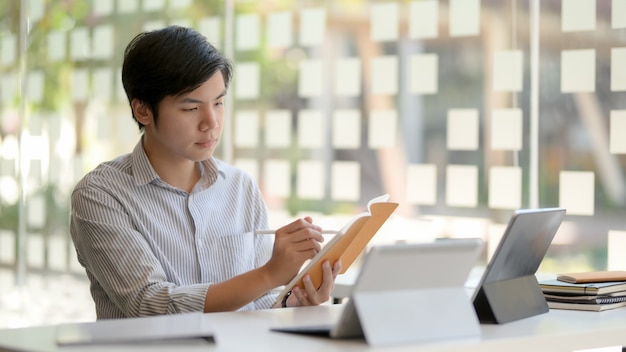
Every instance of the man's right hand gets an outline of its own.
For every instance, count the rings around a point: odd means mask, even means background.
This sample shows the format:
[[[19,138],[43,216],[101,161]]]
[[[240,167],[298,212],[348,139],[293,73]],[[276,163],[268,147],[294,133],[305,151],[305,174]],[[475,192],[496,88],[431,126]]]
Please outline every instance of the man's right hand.
[[[291,223],[280,228],[276,232],[272,256],[266,265],[270,276],[275,282],[276,286],[285,285],[298,273],[305,261],[314,257],[321,250],[321,244],[324,240],[320,227],[313,224],[310,216],[305,218],[296,220]]]

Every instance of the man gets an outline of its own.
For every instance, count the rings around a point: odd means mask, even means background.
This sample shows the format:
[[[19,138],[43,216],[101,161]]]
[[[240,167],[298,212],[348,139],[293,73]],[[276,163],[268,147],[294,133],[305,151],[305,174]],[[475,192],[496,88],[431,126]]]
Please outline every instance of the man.
[[[313,224],[310,218],[299,219],[277,230],[273,242],[271,236],[254,235],[254,230],[267,227],[267,210],[257,186],[245,173],[213,157],[224,123],[224,100],[231,77],[231,63],[193,29],[172,26],[163,29],[139,34],[126,47],[122,72],[122,80],[134,118],[142,132],[142,137],[132,152],[100,165],[84,177],[76,186],[72,195],[71,233],[80,263],[84,266],[90,281],[98,319],[130,317],[198,311],[207,312],[271,308],[276,296],[272,289],[285,284],[296,275],[302,264],[320,251],[321,228]],[[289,307],[319,304],[329,299],[341,262],[324,264],[323,283],[318,289],[305,279],[304,290],[296,288],[279,306]]]

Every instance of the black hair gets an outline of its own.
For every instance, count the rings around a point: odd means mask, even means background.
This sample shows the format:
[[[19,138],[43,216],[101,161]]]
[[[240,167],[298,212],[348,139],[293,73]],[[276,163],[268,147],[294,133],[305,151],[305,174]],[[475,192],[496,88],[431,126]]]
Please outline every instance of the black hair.
[[[166,96],[176,96],[190,92],[199,87],[219,70],[222,74],[227,89],[232,75],[232,63],[207,41],[203,35],[192,29],[178,26],[169,26],[162,29],[140,33],[126,47],[122,69],[122,82],[130,104],[134,98],[147,105],[151,110],[156,122],[158,115],[158,105]],[[141,131],[144,127],[133,113],[133,117],[138,124]]]

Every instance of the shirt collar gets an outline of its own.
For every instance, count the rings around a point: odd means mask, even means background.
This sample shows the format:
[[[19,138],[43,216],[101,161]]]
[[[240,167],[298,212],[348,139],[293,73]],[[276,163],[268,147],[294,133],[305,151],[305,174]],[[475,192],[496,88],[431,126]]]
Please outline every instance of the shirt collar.
[[[132,170],[136,185],[142,185],[150,183],[156,180],[161,180],[159,176],[153,168],[145,152],[143,145],[143,138],[141,138],[135,147],[131,154],[132,164]],[[199,188],[204,189],[209,187],[215,183],[219,177],[225,178],[225,172],[213,157],[209,159],[201,161],[198,163],[201,173],[201,178],[194,188],[194,189]]]

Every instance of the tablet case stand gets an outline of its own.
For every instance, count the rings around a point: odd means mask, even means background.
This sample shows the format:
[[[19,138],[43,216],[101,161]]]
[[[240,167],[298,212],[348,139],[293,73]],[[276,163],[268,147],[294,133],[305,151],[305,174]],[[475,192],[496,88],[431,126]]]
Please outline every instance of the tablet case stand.
[[[501,324],[541,314],[547,313],[549,310],[546,300],[540,287],[534,275],[527,275],[518,278],[496,281],[483,284],[480,288],[473,303],[479,319],[481,323],[494,323]]]
[[[480,335],[480,325],[473,307],[464,288],[452,287],[427,289],[353,293],[352,298],[362,332],[368,344],[374,346],[421,342],[428,340],[432,340],[456,338],[470,338]]]

